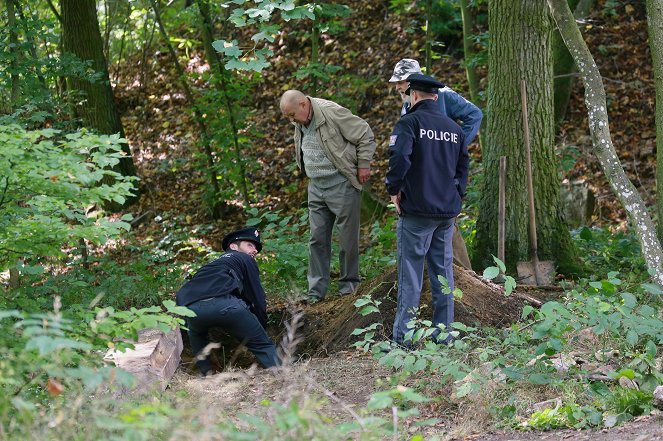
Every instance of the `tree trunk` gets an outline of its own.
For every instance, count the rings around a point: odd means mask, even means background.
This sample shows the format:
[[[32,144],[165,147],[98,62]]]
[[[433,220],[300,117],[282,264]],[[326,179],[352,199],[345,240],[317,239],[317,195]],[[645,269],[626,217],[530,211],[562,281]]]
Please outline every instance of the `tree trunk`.
[[[656,114],[655,118],[656,126],[657,170],[656,174],[657,178],[657,207],[658,221],[657,230],[659,242],[663,242],[663,0],[648,0],[646,1],[650,51],[652,55],[652,60],[654,75],[654,81],[656,93]]]
[[[515,270],[517,261],[529,261],[528,207],[523,125],[520,86],[522,80],[526,81],[537,228],[538,255],[543,260],[547,259],[556,261],[559,271],[565,274],[575,274],[580,270],[567,228],[560,214],[560,185],[557,173],[557,162],[554,149],[551,34],[552,22],[544,0],[494,0],[489,3],[489,26],[490,31],[489,61],[488,108],[486,144],[483,148],[484,183],[480,201],[473,265],[477,269],[493,264],[491,256],[497,254],[498,184],[499,156],[507,156],[508,185],[506,191],[505,262],[511,271]]]
[[[11,60],[10,64],[11,68],[10,79],[11,77],[11,93],[10,97],[11,107],[10,112],[13,112],[19,105],[20,92],[19,63],[20,52],[17,29],[15,7],[14,0],[6,0],[7,14],[8,19],[7,19],[9,34],[9,49]]]
[[[643,255],[654,281],[663,287],[663,251],[656,235],[656,228],[639,193],[627,177],[619,161],[613,145],[608,124],[606,97],[600,73],[565,0],[547,0],[561,34],[579,69],[585,88],[585,99],[588,110],[589,126],[595,152],[607,179],[626,211],[639,239]],[[660,20],[657,24],[660,28]]]
[[[91,67],[101,78],[93,82],[86,79],[71,76],[66,80],[69,90],[82,91],[86,97],[76,105],[76,112],[82,119],[84,125],[100,133],[109,135],[118,133],[124,138],[124,132],[116,105],[109,78],[106,60],[103,53],[103,44],[97,17],[95,0],[60,0],[63,35],[63,52],[72,54],[81,60],[91,62]],[[126,154],[116,169],[124,176],[135,176],[136,172],[128,144],[122,143],[122,150]],[[134,199],[128,200],[126,204],[133,203]],[[111,209],[120,209],[114,205]]]
[[[425,45],[425,60],[426,74],[431,74],[432,60],[432,42],[431,19],[433,6],[432,4],[432,0],[427,0],[426,5],[426,22]]]
[[[236,165],[240,179],[240,186],[245,206],[249,207],[251,202],[248,189],[248,179],[246,175],[245,159],[239,141],[239,129],[237,121],[237,113],[233,101],[227,92],[231,74],[226,70],[218,52],[214,48],[212,44],[213,42],[212,31],[213,27],[207,0],[198,0],[197,2],[201,16],[201,31],[204,48],[207,60],[211,68],[218,73],[220,80],[220,88],[223,93],[224,101],[224,105],[228,118],[232,134]]]
[[[566,113],[577,71],[573,58],[566,47],[559,31],[554,31],[553,40],[554,80],[555,122],[557,126],[564,120]],[[569,7],[574,10],[574,15],[577,20],[586,17],[594,6],[595,0],[569,0]]]
[[[469,0],[461,0],[460,3],[463,28],[463,41],[464,51],[465,67],[470,93],[471,101],[476,104],[481,108],[485,108],[485,102],[480,98],[479,93],[480,88],[479,83],[479,79],[476,68],[477,67],[468,65],[468,59],[472,59],[475,55],[473,39],[474,20],[474,16],[469,6]]]
[[[311,43],[311,53],[310,64],[313,66],[319,66],[319,54],[320,24],[320,17],[321,13],[315,8],[316,4],[314,1],[314,10],[316,13],[315,19],[314,19],[312,24]],[[313,74],[311,80],[311,87],[310,96],[317,96],[318,88],[318,79],[317,75]]]
[[[200,137],[206,157],[207,165],[207,171],[214,194],[211,210],[213,219],[222,219],[224,212],[223,205],[217,199],[220,193],[220,189],[216,174],[216,166],[214,156],[211,148],[210,139],[207,126],[204,121],[201,113],[196,104],[195,99],[186,78],[185,72],[178,60],[177,55],[171,43],[161,17],[159,8],[155,0],[151,0],[150,3],[155,16],[155,20],[165,44],[166,44],[174,66],[176,70],[184,93],[187,100],[193,108],[194,114],[194,119],[200,131]]]

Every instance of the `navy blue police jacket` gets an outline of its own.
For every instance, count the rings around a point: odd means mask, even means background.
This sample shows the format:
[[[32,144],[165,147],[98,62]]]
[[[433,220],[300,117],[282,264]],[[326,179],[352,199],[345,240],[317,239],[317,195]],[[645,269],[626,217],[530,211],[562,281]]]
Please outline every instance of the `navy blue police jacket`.
[[[388,193],[393,196],[401,193],[400,207],[402,214],[429,217],[449,218],[459,215],[468,179],[469,158],[463,132],[460,126],[441,112],[435,100],[429,99],[417,102],[398,122],[390,138],[389,153],[389,167],[385,181]]]
[[[228,294],[234,295],[244,300],[249,306],[252,313],[256,315],[263,327],[267,326],[266,302],[265,293],[260,282],[259,272],[257,264],[253,258],[247,254],[237,251],[230,251],[223,254],[217,259],[201,267],[192,278],[183,285],[176,295],[176,305],[187,306],[197,301]]]

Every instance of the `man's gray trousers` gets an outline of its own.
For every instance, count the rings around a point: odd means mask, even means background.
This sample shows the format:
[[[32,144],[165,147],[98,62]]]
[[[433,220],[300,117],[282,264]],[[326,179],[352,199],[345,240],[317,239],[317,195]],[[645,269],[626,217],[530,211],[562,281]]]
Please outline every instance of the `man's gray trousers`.
[[[324,298],[328,289],[330,276],[332,232],[335,223],[338,229],[340,274],[339,279],[339,293],[344,294],[352,293],[358,286],[360,281],[359,268],[359,236],[361,192],[347,180],[329,188],[320,188],[313,181],[309,181],[308,190],[308,200],[310,231],[309,252],[308,283],[309,288],[308,295],[320,299]]]

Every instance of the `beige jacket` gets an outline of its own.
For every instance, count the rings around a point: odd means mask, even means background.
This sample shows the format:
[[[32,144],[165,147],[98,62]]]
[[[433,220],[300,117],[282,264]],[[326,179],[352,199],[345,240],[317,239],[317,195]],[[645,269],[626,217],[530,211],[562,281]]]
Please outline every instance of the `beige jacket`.
[[[312,104],[317,138],[323,150],[332,163],[352,184],[356,188],[361,190],[362,186],[359,182],[357,176],[358,168],[369,168],[376,146],[373,133],[367,122],[361,118],[352,114],[349,110],[331,101],[318,98],[308,97]],[[294,137],[297,166],[305,172],[301,147],[303,134],[299,123],[294,123],[295,127]]]

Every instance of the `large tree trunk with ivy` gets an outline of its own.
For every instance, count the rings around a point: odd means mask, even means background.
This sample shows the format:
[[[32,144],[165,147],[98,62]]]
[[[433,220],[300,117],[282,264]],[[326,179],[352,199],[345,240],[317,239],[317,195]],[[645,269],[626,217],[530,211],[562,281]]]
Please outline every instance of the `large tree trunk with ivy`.
[[[556,31],[553,37],[554,80],[555,123],[558,125],[564,120],[570,99],[572,89],[575,81],[577,70],[573,58],[569,52],[560,34]],[[596,0],[569,0],[569,6],[574,12],[575,19],[585,18],[590,13]]]
[[[574,59],[584,83],[586,104],[588,111],[589,127],[596,156],[613,191],[625,208],[631,223],[635,228],[645,260],[654,281],[663,286],[663,251],[656,235],[656,228],[641,197],[624,172],[613,145],[608,123],[606,96],[600,73],[565,0],[547,0],[561,34]]]
[[[491,255],[497,255],[498,203],[498,169],[500,156],[507,156],[505,262],[510,271],[514,271],[517,261],[529,261],[528,204],[523,125],[520,89],[521,80],[526,82],[537,229],[538,255],[542,260],[551,259],[555,261],[560,272],[567,274],[578,273],[579,267],[568,229],[560,214],[560,185],[554,148],[554,133],[552,87],[553,83],[551,41],[552,21],[544,0],[494,0],[489,3],[489,24],[490,32],[489,55],[488,113],[486,142],[483,148],[484,183],[480,201],[473,264],[474,268],[482,268],[492,263]]]
[[[656,174],[657,178],[657,207],[658,221],[657,230],[659,242],[663,242],[663,0],[647,0],[646,4],[649,36],[649,43],[654,73],[654,79],[656,94],[656,114],[655,118],[656,126],[657,170]]]
[[[60,0],[63,37],[63,52],[73,55],[79,59],[91,63],[91,67],[98,78],[93,81],[75,76],[68,77],[67,84],[69,90],[84,92],[83,100],[77,100],[76,111],[85,126],[101,134],[119,134],[124,138],[124,132],[116,105],[109,78],[107,64],[103,52],[103,45],[96,10],[96,4],[94,0]],[[116,170],[124,176],[135,176],[136,172],[129,146],[125,142],[122,146],[125,155]],[[113,210],[121,207],[113,206]],[[127,204],[133,201],[127,199]]]

